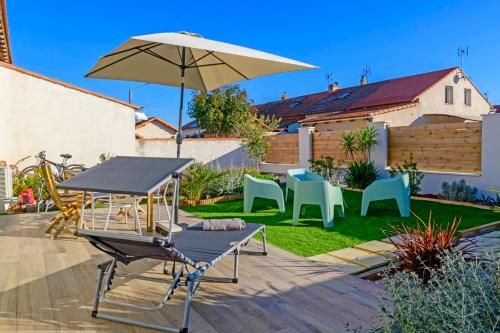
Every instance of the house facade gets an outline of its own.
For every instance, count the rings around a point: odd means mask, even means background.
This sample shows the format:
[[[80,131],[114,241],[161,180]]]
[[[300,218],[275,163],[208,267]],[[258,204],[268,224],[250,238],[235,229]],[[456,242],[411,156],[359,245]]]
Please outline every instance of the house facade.
[[[136,123],[135,128],[135,135],[137,139],[160,139],[171,138],[175,136],[177,132],[177,128],[165,121],[157,117],[152,117],[146,120]]]
[[[341,89],[334,85],[327,91],[319,93],[284,99],[255,106],[260,114],[282,118],[282,123],[292,124],[296,122],[303,126],[313,126],[319,131],[355,129],[364,124],[377,121],[386,121],[392,126],[407,126],[423,124],[481,121],[481,115],[492,111],[493,107],[472,82],[458,67],[447,69],[350,87]]]

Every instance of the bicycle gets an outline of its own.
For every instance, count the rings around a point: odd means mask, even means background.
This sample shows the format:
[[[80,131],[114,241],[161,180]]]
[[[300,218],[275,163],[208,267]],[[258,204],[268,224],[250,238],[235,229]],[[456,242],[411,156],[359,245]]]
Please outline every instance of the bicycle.
[[[65,173],[68,171],[83,171],[86,169],[84,164],[68,164],[68,160],[72,158],[72,155],[68,154],[62,154],[60,155],[63,159],[61,163],[54,162],[47,159],[45,151],[42,151],[34,156],[38,162],[34,165],[32,165],[25,168],[19,173],[18,177],[21,178],[26,176],[38,178],[36,193],[37,212],[40,212],[40,206],[43,200],[46,212],[54,204],[50,200],[42,198],[44,186],[44,181],[41,175],[38,171],[43,164],[50,164],[53,168],[55,181],[59,183],[65,180]]]

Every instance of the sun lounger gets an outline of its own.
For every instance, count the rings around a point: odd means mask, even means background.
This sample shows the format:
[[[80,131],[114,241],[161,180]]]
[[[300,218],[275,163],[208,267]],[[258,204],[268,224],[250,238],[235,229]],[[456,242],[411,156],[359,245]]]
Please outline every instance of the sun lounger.
[[[241,249],[253,236],[261,231],[263,238],[263,254],[266,255],[265,225],[247,223],[245,229],[226,231],[203,231],[202,223],[173,235],[172,241],[168,242],[167,238],[142,236],[129,234],[121,234],[98,231],[77,229],[76,234],[87,239],[95,247],[111,256],[113,259],[98,265],[98,278],[95,299],[92,311],[92,317],[111,320],[169,332],[187,333],[192,298],[202,281],[229,282],[237,283],[239,256]],[[99,301],[136,310],[149,311],[159,311],[168,303],[176,287],[186,287],[186,292],[182,328],[175,327],[123,317],[99,311]],[[121,302],[110,297],[112,280],[116,277],[131,279],[137,279],[162,283],[169,282],[166,293],[158,304],[151,306]],[[134,261],[143,259],[154,259],[174,262],[171,280],[134,275],[117,272],[117,263],[126,265]],[[234,254],[234,272],[232,278],[204,276],[207,270],[225,257]],[[194,268],[189,273],[184,269],[188,267]]]

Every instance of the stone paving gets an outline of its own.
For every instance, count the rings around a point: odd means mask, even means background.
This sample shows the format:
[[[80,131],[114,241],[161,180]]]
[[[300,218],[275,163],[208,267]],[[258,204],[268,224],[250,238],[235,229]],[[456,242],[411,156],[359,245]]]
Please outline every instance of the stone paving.
[[[357,275],[387,265],[395,256],[393,252],[394,247],[388,238],[378,241],[371,241],[357,245],[352,248],[347,248],[309,257],[310,259],[318,262],[330,264],[334,268],[349,274]],[[491,254],[500,255],[500,230],[497,230],[467,238],[473,240],[478,247],[476,251],[480,254],[486,253]],[[390,238],[397,243],[399,238],[398,235]]]

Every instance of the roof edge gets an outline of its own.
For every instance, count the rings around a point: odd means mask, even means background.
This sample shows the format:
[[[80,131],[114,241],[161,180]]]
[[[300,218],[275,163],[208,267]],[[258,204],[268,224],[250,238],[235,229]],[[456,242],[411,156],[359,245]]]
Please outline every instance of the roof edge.
[[[177,132],[177,128],[169,123],[160,118],[156,117],[152,117],[140,123],[135,126],[136,129],[141,128],[145,126],[154,122],[158,122],[166,127],[170,128]]]
[[[5,41],[7,52],[8,60],[7,58],[7,63],[12,64],[13,60],[12,59],[12,54],[10,44],[10,38],[8,25],[7,16],[6,1],[4,0],[0,0],[1,11],[2,13],[2,18],[1,22],[3,22]]]
[[[66,88],[76,90],[88,94],[120,104],[131,108],[137,110],[141,109],[141,107],[137,105],[131,104],[113,97],[109,96],[96,92],[56,79],[40,74],[12,64],[0,62],[0,66],[19,72],[23,74],[27,75],[56,84],[62,86]]]

